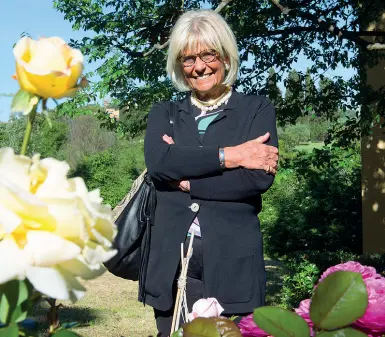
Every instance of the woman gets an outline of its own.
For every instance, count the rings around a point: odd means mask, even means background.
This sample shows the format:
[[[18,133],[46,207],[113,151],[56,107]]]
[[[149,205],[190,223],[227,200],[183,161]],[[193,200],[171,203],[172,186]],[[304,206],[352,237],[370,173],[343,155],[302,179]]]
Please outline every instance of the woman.
[[[264,304],[265,292],[265,275],[261,232],[258,217],[261,207],[261,195],[272,185],[276,171],[278,157],[276,125],[274,108],[267,98],[259,96],[246,96],[233,90],[231,86],[237,78],[239,59],[235,38],[230,28],[220,15],[208,10],[189,11],[179,18],[170,37],[167,65],[167,71],[178,90],[190,92],[185,99],[177,103],[163,102],[155,104],[150,112],[144,146],[146,164],[157,190],[157,202],[145,288],[146,293],[145,302],[154,307],[159,336],[168,336],[171,328],[176,281],[180,259],[180,243],[189,241],[189,235],[195,231],[194,250],[188,273],[187,286],[187,301],[190,308],[195,301],[204,297],[216,297],[224,308],[226,315],[244,315]],[[170,122],[171,103],[176,105],[175,114]]]

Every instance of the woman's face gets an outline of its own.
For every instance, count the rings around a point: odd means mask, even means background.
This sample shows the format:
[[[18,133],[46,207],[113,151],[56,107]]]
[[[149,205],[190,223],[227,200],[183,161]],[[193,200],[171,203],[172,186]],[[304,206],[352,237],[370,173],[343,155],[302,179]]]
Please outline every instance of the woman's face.
[[[187,82],[193,91],[203,98],[210,99],[215,98],[221,95],[224,87],[222,84],[225,77],[225,64],[218,54],[210,63],[206,60],[212,58],[204,52],[213,50],[204,46],[200,46],[194,50],[186,50],[183,54],[184,57],[191,55],[196,56],[195,61],[191,66],[185,66],[182,64],[183,69]],[[200,54],[206,62],[203,61],[197,54]],[[191,61],[192,58],[187,58]]]

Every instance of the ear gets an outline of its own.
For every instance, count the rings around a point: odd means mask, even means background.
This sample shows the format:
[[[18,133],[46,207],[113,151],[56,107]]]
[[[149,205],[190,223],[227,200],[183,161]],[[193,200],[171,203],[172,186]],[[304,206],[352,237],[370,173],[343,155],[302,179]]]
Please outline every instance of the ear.
[[[230,64],[229,66],[230,63],[230,60],[228,56],[226,56],[223,61],[224,61],[225,69],[227,72],[230,68]]]

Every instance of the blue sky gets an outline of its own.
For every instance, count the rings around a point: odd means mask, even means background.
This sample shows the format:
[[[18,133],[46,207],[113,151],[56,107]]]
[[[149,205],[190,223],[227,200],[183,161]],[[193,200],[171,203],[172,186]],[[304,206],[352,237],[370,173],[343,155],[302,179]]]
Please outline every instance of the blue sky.
[[[3,2],[1,7],[0,16],[0,93],[15,93],[18,89],[18,83],[10,77],[15,73],[15,68],[14,59],[12,51],[13,44],[18,40],[23,32],[27,32],[35,39],[42,37],[59,36],[68,42],[70,38],[80,38],[86,35],[83,31],[72,31],[71,22],[65,21],[62,14],[53,9],[53,0],[12,0]],[[10,111],[11,97],[0,97],[0,121],[5,121],[9,119]],[[86,64],[86,71],[91,70]]]
[[[18,85],[16,81],[11,78],[15,71],[14,57],[12,51],[12,46],[20,37],[23,32],[27,32],[35,39],[40,37],[59,36],[68,42],[70,38],[79,39],[88,34],[81,31],[72,31],[71,22],[65,21],[62,14],[53,9],[53,0],[12,0],[3,2],[0,14],[0,94],[10,94],[15,93],[18,89]],[[10,111],[11,97],[4,97],[0,96],[0,121],[5,121],[9,119]],[[325,75],[331,77],[334,75],[340,75],[346,78],[350,78],[354,72],[349,69],[340,68],[333,72],[329,71]],[[293,67],[298,70],[303,71],[309,66],[309,62],[301,56],[297,63]],[[92,71],[93,66],[87,64],[85,71]]]

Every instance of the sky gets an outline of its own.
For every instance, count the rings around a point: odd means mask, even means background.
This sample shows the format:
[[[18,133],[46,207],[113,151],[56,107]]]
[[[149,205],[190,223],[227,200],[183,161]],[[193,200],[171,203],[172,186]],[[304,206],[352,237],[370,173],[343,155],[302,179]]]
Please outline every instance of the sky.
[[[86,36],[85,32],[72,30],[70,22],[65,20],[62,14],[57,11],[53,8],[53,0],[12,0],[2,2],[0,16],[0,94],[12,94],[16,93],[18,89],[17,81],[11,77],[15,72],[15,63],[12,49],[14,44],[19,40],[22,33],[25,32],[29,33],[34,40],[42,37],[59,36],[68,42],[71,38],[78,39]],[[12,97],[3,97],[0,95],[0,121],[7,121],[10,114],[10,108]],[[90,67],[86,65],[85,71],[91,71]]]
[[[73,31],[69,21],[64,20],[64,16],[53,8],[53,0],[12,0],[10,1],[4,1],[0,12],[0,117],[0,121],[7,121],[10,115],[10,107],[12,97],[3,97],[1,94],[13,94],[17,92],[18,88],[18,83],[11,77],[15,72],[15,63],[12,49],[14,44],[19,40],[22,33],[25,32],[29,33],[34,40],[42,37],[59,36],[66,41],[72,39],[79,39],[90,34],[83,31]],[[336,74],[345,78],[350,78],[354,72],[350,69],[339,68],[334,71],[329,71],[325,75],[331,77]],[[301,56],[297,63],[292,66],[299,71],[305,72],[307,67],[311,64]],[[92,71],[95,65],[86,64],[85,68],[85,72]]]

